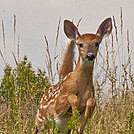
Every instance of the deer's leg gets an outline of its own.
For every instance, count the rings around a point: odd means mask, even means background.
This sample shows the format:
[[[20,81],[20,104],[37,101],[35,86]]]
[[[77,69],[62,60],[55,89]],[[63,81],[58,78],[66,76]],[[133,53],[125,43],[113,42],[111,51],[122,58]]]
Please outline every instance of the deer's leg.
[[[74,112],[75,108],[78,108],[79,104],[79,100],[77,96],[74,94],[72,94],[68,96],[68,101],[70,104],[72,109],[72,113],[74,116]],[[73,130],[71,130],[71,134],[73,133]],[[77,126],[75,126],[75,129],[77,129]]]
[[[78,107],[79,103],[78,97],[74,94],[72,94],[68,96],[68,102],[70,103],[72,110],[72,114],[74,114],[74,109]]]
[[[41,121],[40,123],[37,116],[37,115],[36,113],[35,122],[35,127],[33,133],[33,134],[37,134],[42,125]]]
[[[38,132],[39,131],[37,126],[35,126],[33,133],[33,134],[37,134]]]
[[[93,111],[96,103],[95,98],[89,98],[87,101],[86,107],[84,115],[84,119],[83,120],[80,128],[80,132],[78,133],[83,134],[84,129],[88,120],[88,117],[91,117]]]
[[[35,119],[35,127],[33,133],[33,134],[37,134],[39,130],[41,130],[47,127],[44,125],[47,123],[47,119],[40,115],[38,114],[40,113],[37,113]]]

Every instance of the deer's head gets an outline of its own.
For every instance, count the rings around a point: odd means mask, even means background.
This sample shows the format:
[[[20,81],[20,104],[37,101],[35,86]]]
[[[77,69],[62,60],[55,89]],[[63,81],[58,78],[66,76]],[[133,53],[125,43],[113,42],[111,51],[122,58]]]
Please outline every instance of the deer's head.
[[[74,40],[78,47],[79,51],[79,58],[81,59],[82,63],[89,63],[90,61],[94,61],[95,58],[97,54],[99,48],[99,44],[100,44],[104,36],[106,36],[110,34],[112,30],[112,22],[111,18],[108,18],[102,22],[99,27],[96,33],[97,34],[89,34],[91,33],[83,34],[81,35],[78,30],[78,29],[73,23],[68,20],[65,20],[64,23],[64,31],[66,35],[69,39]]]

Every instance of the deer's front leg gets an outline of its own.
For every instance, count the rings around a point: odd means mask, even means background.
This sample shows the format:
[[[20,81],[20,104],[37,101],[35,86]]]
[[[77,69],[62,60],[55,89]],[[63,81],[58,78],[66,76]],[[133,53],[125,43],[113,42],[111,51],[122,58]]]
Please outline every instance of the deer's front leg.
[[[79,104],[79,100],[77,96],[74,94],[72,94],[68,96],[68,101],[70,104],[72,109],[72,113],[74,116],[74,112],[75,108],[78,108]],[[75,131],[71,130],[71,134]],[[77,126],[75,126],[75,129],[77,129]]]
[[[86,107],[84,117],[80,128],[80,132],[78,133],[83,134],[84,129],[88,120],[88,117],[91,117],[93,111],[96,103],[95,98],[90,98],[87,100]]]
[[[76,107],[77,109],[79,104],[79,100],[78,97],[74,94],[72,94],[68,96],[68,101],[71,106],[72,110],[72,114],[74,114],[74,110]]]

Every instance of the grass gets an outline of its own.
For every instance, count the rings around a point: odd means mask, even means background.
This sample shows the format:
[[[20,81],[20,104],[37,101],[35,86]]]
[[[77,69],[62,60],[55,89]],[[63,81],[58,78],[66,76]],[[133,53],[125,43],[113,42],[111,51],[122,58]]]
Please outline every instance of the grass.
[[[97,104],[92,117],[89,120],[84,133],[87,134],[134,134],[134,75],[132,71],[133,67],[132,62],[132,54],[131,45],[129,36],[129,32],[127,29],[127,33],[124,32],[123,23],[122,9],[121,8],[120,25],[121,26],[117,26],[116,22],[116,18],[113,17],[113,31],[110,37],[104,39],[101,44],[99,53],[95,62],[94,73],[94,83],[96,91],[96,96]],[[58,72],[59,66],[60,65],[56,60],[58,56],[55,51],[54,59],[52,58],[51,53],[49,49],[49,44],[45,35],[46,49],[46,67],[48,73],[48,77],[46,76],[46,72],[39,69],[37,74],[32,67],[32,64],[28,60],[26,56],[21,60],[19,58],[19,36],[18,39],[18,44],[13,44],[15,49],[17,45],[17,57],[15,50],[13,53],[14,60],[17,66],[14,68],[7,64],[6,55],[5,31],[4,30],[4,21],[2,21],[3,43],[4,51],[4,55],[1,50],[0,54],[5,64],[4,75],[1,81],[0,90],[0,133],[3,134],[25,134],[23,133],[31,134],[34,126],[34,117],[36,113],[40,99],[42,96],[44,90],[50,86],[50,82],[54,83],[55,76]],[[75,123],[79,125],[79,116],[74,116],[69,121],[69,125],[67,129],[74,128]],[[59,29],[61,20],[59,20],[57,31],[55,50],[57,49],[58,43]],[[57,128],[55,127],[54,122],[49,126],[53,129],[53,133],[57,134]],[[14,14],[14,41],[16,34],[16,17]],[[126,35],[126,38],[123,37]],[[80,24],[81,18],[79,22]]]

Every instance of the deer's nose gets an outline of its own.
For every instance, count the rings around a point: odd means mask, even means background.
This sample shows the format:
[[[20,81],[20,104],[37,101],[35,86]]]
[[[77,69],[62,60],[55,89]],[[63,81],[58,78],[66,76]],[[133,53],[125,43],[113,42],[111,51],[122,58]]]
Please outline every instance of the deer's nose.
[[[88,53],[86,56],[86,59],[90,60],[94,60],[95,58],[95,57],[92,53]]]

